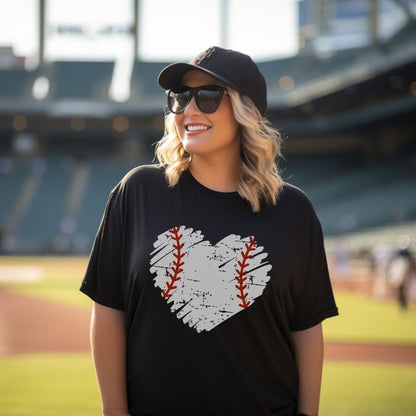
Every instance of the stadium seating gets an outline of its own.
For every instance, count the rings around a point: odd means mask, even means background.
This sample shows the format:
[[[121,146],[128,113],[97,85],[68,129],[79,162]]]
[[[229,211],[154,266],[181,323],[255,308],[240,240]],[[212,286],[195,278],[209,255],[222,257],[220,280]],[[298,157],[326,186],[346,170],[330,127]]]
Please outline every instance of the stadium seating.
[[[53,146],[40,157],[30,159],[15,157],[10,158],[11,168],[0,170],[0,184],[3,194],[0,204],[0,234],[12,236],[14,241],[12,249],[19,252],[87,252],[91,245],[102,215],[106,201],[111,190],[124,175],[134,166],[145,161],[136,161],[124,158],[108,157],[108,149],[104,146],[85,146],[79,154],[72,147],[73,143],[69,142],[66,150],[65,145]],[[80,167],[86,167],[84,176],[85,186],[81,188],[80,201],[74,205],[74,201],[70,200],[74,184],[80,181],[80,175],[76,174]],[[0,167],[5,165],[5,157],[0,162]],[[82,245],[77,244],[81,238]],[[62,244],[63,238],[67,243]]]
[[[0,253],[87,253],[90,248],[111,189],[134,166],[152,161],[150,154],[137,161],[114,149],[121,142],[138,139],[145,143],[156,141],[155,132],[161,132],[159,115],[164,104],[163,92],[156,83],[157,75],[167,62],[145,62],[136,60],[132,71],[130,99],[124,102],[111,101],[108,94],[115,62],[64,61],[45,63],[33,71],[0,69],[0,185],[2,192],[0,203]],[[281,164],[282,175],[285,180],[303,189],[315,206],[326,236],[336,236],[348,232],[416,220],[416,148],[414,144],[397,152],[402,143],[410,143],[409,136],[414,129],[413,107],[415,103],[414,68],[416,56],[416,24],[408,23],[386,44],[337,51],[325,57],[316,57],[310,49],[294,57],[258,63],[268,83],[270,119],[291,139],[300,138],[299,144],[308,142],[304,149],[297,145]],[[18,133],[36,136],[39,145],[31,156],[17,154],[12,144]],[[335,153],[338,132],[348,132],[352,147],[362,149],[353,153]],[[40,75],[49,79],[49,94],[36,99],[32,96],[32,85]],[[127,120],[127,130],[119,129],[113,122],[118,115]],[[369,160],[366,152],[379,144],[384,150]],[[282,76],[292,77],[293,84],[286,91],[281,81]],[[319,138],[335,140],[326,150]],[[311,146],[315,140],[320,143],[319,152]],[[21,115],[22,123],[16,123],[15,115]],[[77,126],[76,117],[80,118],[81,124]]]
[[[89,158],[89,162],[91,169],[91,173],[82,203],[80,207],[78,219],[78,228],[87,235],[91,241],[96,232],[107,200],[110,192],[127,172],[139,163],[139,161],[126,160],[114,158],[110,159],[103,155],[98,156],[93,156]]]
[[[329,155],[317,157],[299,158],[288,162],[283,168],[283,177],[289,182],[301,187],[311,199],[322,222],[325,233],[329,235],[334,235],[349,231],[409,220],[416,217],[416,153],[412,152],[390,160],[371,163],[353,154],[335,155]]]
[[[296,88],[323,78],[334,77],[338,77],[341,72],[349,70],[353,66],[361,61],[368,62],[369,54],[375,53],[371,47],[359,47],[335,52],[328,56],[320,58],[314,54],[310,53],[300,53],[299,55],[287,58],[258,63],[260,68],[265,77],[270,93],[282,92],[282,88],[279,85],[279,79],[283,76],[288,76],[292,78]],[[319,65],[316,64],[319,60]]]
[[[131,95],[132,99],[137,99],[140,97],[159,96],[163,96],[163,91],[158,85],[156,81],[157,76],[160,72],[168,63],[162,62],[147,62],[136,60],[134,64],[133,69],[131,81]]]
[[[30,173],[39,177],[39,183],[37,190],[34,194],[25,216],[18,228],[17,237],[28,240],[36,241],[42,244],[50,242],[58,232],[60,217],[69,183],[69,175],[65,174],[64,170],[57,159],[48,158],[43,160],[44,166],[44,171]]]
[[[30,172],[31,168],[31,163],[27,160],[17,160],[10,157],[4,156],[0,158],[0,188],[2,192],[2,196],[0,204],[0,228],[7,229],[13,226],[16,214],[15,209],[15,204],[17,201],[21,191],[25,184],[26,179]]]
[[[35,79],[38,73],[38,70],[28,71],[22,70],[4,69],[0,69],[0,95],[1,99],[12,98],[14,99],[19,98],[23,98],[27,99],[30,95],[32,86]]]
[[[85,146],[79,155],[67,154],[63,146],[47,151],[42,159],[22,160],[14,158],[12,170],[0,169],[0,186],[6,191],[0,203],[0,228],[6,229],[15,220],[13,232],[17,242],[15,246],[21,251],[40,252],[76,252],[85,253],[89,251],[101,218],[110,191],[127,172],[136,165],[151,161],[126,159],[118,156],[108,157],[108,149],[104,146]],[[390,224],[395,224],[416,219],[416,151],[412,150],[395,158],[375,163],[370,163],[355,153],[345,154],[327,154],[312,156],[290,156],[281,166],[283,179],[300,187],[312,200],[327,236]],[[66,217],[69,198],[77,170],[82,166],[86,166],[85,185],[82,189],[80,201],[76,208]],[[21,218],[13,218],[16,201],[21,201],[28,179],[32,175],[38,180],[25,210],[21,210]]]
[[[94,61],[57,61],[52,64],[51,86],[50,95],[55,99],[108,99],[109,88],[113,74],[114,62],[110,61],[106,62]]]
[[[392,52],[399,51],[404,47],[409,48],[414,50],[416,47],[416,21],[412,20],[402,28],[395,34],[393,36],[389,41],[388,47]]]

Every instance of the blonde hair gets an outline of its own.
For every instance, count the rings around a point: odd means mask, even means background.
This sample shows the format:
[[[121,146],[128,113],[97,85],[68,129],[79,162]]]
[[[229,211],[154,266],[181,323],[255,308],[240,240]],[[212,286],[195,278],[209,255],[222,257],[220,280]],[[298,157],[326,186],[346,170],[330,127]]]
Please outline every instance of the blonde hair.
[[[262,204],[275,205],[283,185],[275,159],[281,155],[281,145],[282,137],[279,131],[272,126],[269,120],[261,116],[257,108],[249,97],[231,88],[226,88],[231,100],[235,119],[240,126],[241,154],[241,176],[237,188],[238,194],[249,202],[253,211],[259,212]],[[176,186],[182,173],[189,168],[192,157],[184,148],[176,129],[174,121],[174,114],[167,114],[165,118],[165,130],[164,135],[156,145],[155,155],[160,163],[164,167],[169,186]]]

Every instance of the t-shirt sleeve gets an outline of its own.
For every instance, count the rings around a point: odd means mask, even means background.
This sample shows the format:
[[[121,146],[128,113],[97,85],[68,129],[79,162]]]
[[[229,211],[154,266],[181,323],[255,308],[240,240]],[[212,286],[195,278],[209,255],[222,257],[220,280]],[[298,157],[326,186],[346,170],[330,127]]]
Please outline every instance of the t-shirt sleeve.
[[[117,186],[110,194],[93,246],[85,275],[80,290],[96,302],[106,306],[121,310],[124,309],[123,300],[121,274],[122,250],[123,208],[120,186]]]
[[[338,315],[338,310],[336,306],[329,275],[321,225],[312,206],[311,208],[307,236],[306,260],[303,268],[304,272],[301,281],[300,289],[294,301],[294,305],[293,314],[290,321],[290,327],[291,331],[297,331],[310,328],[318,324],[327,318]]]

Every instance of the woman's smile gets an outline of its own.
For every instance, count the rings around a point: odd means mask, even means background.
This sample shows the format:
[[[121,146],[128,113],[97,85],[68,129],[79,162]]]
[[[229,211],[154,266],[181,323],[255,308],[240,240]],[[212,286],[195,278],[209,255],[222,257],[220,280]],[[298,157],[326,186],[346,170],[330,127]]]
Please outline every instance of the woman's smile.
[[[210,126],[205,124],[199,123],[186,123],[185,125],[185,129],[188,136],[195,136],[205,132],[211,128]]]

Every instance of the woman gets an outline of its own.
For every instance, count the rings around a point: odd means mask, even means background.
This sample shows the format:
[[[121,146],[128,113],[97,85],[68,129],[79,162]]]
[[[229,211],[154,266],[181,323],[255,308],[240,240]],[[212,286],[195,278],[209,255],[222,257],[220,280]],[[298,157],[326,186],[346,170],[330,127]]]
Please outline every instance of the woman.
[[[266,83],[256,64],[245,54],[212,46],[187,64],[179,63],[166,67],[159,76],[159,84],[167,90],[168,109],[165,134],[155,149],[160,165],[138,167],[129,173],[111,193],[95,242],[81,290],[94,300],[91,335],[94,361],[105,415],[243,415],[316,416],[318,411],[323,353],[321,321],[337,314],[329,278],[319,222],[309,201],[301,191],[281,181],[274,159],[279,155],[279,134],[264,117],[266,110]]]

